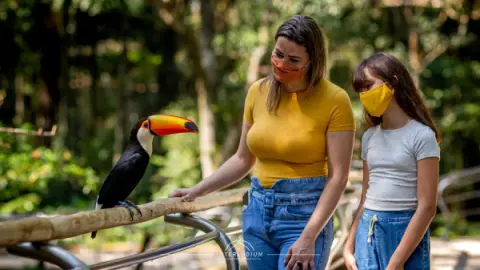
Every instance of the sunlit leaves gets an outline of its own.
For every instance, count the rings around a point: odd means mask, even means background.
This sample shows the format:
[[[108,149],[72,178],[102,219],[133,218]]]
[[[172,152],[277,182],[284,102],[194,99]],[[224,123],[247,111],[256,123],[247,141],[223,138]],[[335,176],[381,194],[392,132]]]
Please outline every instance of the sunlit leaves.
[[[3,215],[14,213],[24,214],[28,213],[37,209],[41,201],[41,197],[37,194],[33,193],[28,193],[30,194],[21,195],[5,203],[1,204],[0,209],[0,214],[5,214]]]
[[[89,198],[92,190],[96,190],[99,180],[95,172],[90,168],[82,166],[77,159],[68,151],[60,151],[56,152],[52,149],[41,147],[33,147],[28,136],[18,135],[4,133],[0,135],[0,144],[10,146],[3,149],[0,153],[0,204],[2,205],[0,212],[5,213],[13,213],[11,212],[24,213],[34,211],[38,211],[40,207],[45,207],[48,205],[63,204],[68,205],[69,201],[79,197],[85,200]]]

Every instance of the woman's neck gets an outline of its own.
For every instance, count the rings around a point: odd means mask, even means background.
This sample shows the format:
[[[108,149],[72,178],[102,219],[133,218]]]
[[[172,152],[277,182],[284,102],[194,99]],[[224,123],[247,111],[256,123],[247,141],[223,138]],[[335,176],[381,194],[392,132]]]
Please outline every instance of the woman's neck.
[[[409,123],[411,119],[398,105],[393,99],[392,102],[388,107],[384,114],[382,116],[382,128],[387,129],[397,129],[402,127]]]
[[[284,90],[290,93],[304,92],[305,91],[308,89],[308,81],[304,80],[300,80],[289,84],[283,84]]]

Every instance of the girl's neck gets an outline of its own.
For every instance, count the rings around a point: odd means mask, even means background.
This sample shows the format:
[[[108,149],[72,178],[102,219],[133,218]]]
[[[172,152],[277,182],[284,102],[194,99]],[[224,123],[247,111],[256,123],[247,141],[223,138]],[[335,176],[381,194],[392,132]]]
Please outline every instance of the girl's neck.
[[[398,105],[393,99],[391,103],[385,112],[382,116],[382,122],[381,127],[384,129],[397,129],[401,128],[407,124],[412,120]]]

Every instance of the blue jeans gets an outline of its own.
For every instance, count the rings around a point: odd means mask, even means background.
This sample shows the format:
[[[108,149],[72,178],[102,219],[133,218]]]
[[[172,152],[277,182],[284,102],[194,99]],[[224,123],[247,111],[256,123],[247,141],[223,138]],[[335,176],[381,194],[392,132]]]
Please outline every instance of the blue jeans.
[[[325,186],[326,177],[299,178],[293,179],[278,179],[271,188],[263,188],[256,177],[252,177],[251,186],[248,192],[250,202],[243,208],[243,236],[247,262],[249,270],[274,269],[285,269],[284,259],[289,247],[293,245],[303,231],[315,208]],[[316,270],[324,269],[329,256],[334,234],[332,217],[317,238],[315,244],[314,266]],[[308,268],[304,266],[304,270]]]
[[[370,269],[368,270],[386,269],[390,259],[400,242],[413,215],[416,210],[406,211],[376,211],[365,209],[360,219],[356,234],[355,245],[355,254],[358,270]],[[421,241],[407,261],[404,266],[404,270],[417,269],[430,269],[430,234],[428,229]]]

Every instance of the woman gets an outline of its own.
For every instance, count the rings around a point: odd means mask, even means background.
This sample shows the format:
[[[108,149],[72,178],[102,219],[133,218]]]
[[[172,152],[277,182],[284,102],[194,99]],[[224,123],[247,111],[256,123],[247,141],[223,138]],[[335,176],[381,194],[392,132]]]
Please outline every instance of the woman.
[[[248,193],[249,203],[243,209],[243,235],[245,246],[250,246],[255,250],[247,254],[248,269],[324,269],[328,258],[333,238],[333,213],[346,185],[351,159],[355,125],[350,99],[345,91],[324,78],[326,73],[326,48],[321,30],[312,18],[305,16],[294,16],[279,27],[275,37],[275,45],[271,57],[273,75],[256,82],[250,87],[245,101],[243,129],[237,152],[214,173],[193,187],[174,191],[169,197],[181,196],[185,201],[192,201],[198,196],[229,186],[245,177],[255,165],[251,180],[251,187]]]
[[[366,122],[370,127],[365,133],[362,138],[363,180],[362,196],[357,211],[343,254],[348,269],[430,269],[429,252],[429,226],[436,213],[437,187],[439,176],[439,162],[440,154],[438,144],[440,137],[422,98],[406,68],[393,56],[383,53],[378,53],[363,61],[354,72],[353,85],[356,91],[360,93],[360,98],[366,110]]]

